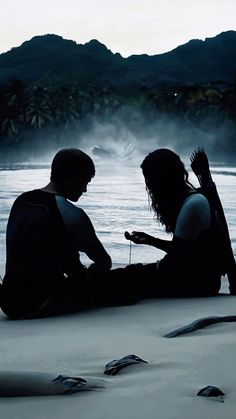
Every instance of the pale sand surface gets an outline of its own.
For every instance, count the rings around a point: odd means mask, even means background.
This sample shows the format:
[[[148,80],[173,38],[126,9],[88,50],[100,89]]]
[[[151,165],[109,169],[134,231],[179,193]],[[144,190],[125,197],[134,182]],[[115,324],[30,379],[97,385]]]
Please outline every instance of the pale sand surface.
[[[63,374],[89,378],[93,377],[105,380],[106,387],[95,391],[81,392],[74,395],[6,398],[0,398],[1,419],[40,419],[44,418],[71,419],[186,419],[234,419],[236,412],[236,374],[235,370],[236,342],[236,323],[220,323],[184,336],[171,339],[162,336],[172,330],[205,316],[228,315],[236,314],[236,297],[223,295],[214,298],[146,300],[131,306],[115,307],[96,309],[76,314],[36,320],[8,321],[0,311],[0,371],[27,371],[49,372],[53,377]],[[105,363],[129,354],[136,354],[150,363],[146,364],[129,366],[113,377],[103,374]],[[198,390],[208,385],[219,386],[226,394],[224,403],[211,399],[196,396]],[[223,283],[222,291],[227,291],[227,284]]]

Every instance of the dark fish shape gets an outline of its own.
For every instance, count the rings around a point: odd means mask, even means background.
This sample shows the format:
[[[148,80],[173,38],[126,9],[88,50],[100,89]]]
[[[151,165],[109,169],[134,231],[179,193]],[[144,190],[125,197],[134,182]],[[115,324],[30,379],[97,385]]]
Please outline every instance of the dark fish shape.
[[[135,355],[131,354],[121,358],[118,360],[114,360],[108,363],[105,367],[104,374],[111,375],[116,375],[121,369],[130,365],[142,363],[149,363]]]
[[[209,386],[202,388],[197,394],[198,396],[209,397],[219,397],[219,400],[222,402],[224,402],[223,397],[225,394],[220,388],[213,386]]]
[[[194,332],[195,331],[216,323],[225,322],[236,322],[236,315],[232,315],[228,316],[215,316],[203,318],[197,320],[185,326],[170,332],[163,336],[166,338],[172,338],[181,335]]]

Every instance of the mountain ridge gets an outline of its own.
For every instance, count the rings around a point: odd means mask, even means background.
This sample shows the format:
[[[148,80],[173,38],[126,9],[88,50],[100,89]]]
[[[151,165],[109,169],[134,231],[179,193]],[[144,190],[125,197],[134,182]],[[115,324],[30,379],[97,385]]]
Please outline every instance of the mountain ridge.
[[[209,83],[219,80],[228,83],[235,81],[236,77],[236,31],[230,30],[204,40],[193,39],[184,44],[178,46],[172,50],[164,53],[151,55],[145,54],[134,54],[124,59],[120,53],[114,53],[96,39],[92,39],[84,44],[79,44],[72,40],[65,39],[59,35],[52,34],[38,35],[22,43],[19,47],[15,47],[8,51],[0,54],[0,83],[4,84],[13,79],[20,79],[26,83],[37,83],[46,84],[55,79],[65,81],[75,80],[89,86],[94,83],[103,85],[108,84],[115,86],[138,84],[154,85],[160,83],[192,84],[197,83]]]

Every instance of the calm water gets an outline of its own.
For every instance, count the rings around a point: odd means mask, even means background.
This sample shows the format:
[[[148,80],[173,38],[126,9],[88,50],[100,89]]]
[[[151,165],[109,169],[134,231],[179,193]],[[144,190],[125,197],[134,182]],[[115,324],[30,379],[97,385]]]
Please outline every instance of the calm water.
[[[143,178],[139,166],[140,162],[130,164],[122,161],[108,162],[96,161],[96,176],[89,185],[87,193],[82,196],[77,205],[83,208],[91,219],[100,239],[111,256],[114,263],[129,263],[130,244],[124,237],[124,231],[140,230],[163,238],[168,237],[163,230],[155,221],[149,207]],[[49,165],[45,164],[39,165],[22,164],[9,167],[0,166],[0,195],[1,199],[0,216],[0,272],[3,273],[5,260],[5,236],[7,220],[11,206],[14,200],[21,192],[43,186],[48,182],[49,174]],[[236,167],[212,166],[212,171],[224,208],[230,231],[235,256],[236,253]],[[132,262],[152,262],[164,255],[161,251],[142,245],[132,245]],[[198,185],[195,175],[190,172],[190,179],[194,185]],[[87,262],[86,258],[82,257],[83,261]]]

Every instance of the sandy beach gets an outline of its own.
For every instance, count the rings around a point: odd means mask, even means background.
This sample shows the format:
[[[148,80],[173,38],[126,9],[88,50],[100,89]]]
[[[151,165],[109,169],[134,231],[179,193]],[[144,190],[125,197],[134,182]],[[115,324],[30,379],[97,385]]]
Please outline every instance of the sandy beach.
[[[219,323],[186,335],[170,339],[163,337],[166,333],[183,326],[199,318],[210,316],[222,316],[236,314],[236,298],[228,295],[227,282],[223,280],[221,295],[217,297],[194,299],[179,299],[147,300],[128,306],[99,308],[76,314],[36,320],[10,321],[1,313],[0,318],[1,348],[1,366],[0,381],[5,372],[26,372],[46,373],[55,378],[60,374],[78,376],[98,383],[103,387],[89,391],[82,391],[72,395],[0,398],[1,416],[5,419],[67,418],[98,419],[118,419],[122,418],[137,419],[190,419],[203,419],[207,418],[222,419],[234,419],[236,409],[236,388],[235,363],[236,323]],[[105,365],[110,361],[134,353],[149,363],[127,366],[113,377],[104,374]],[[197,397],[197,391],[208,385],[218,386],[225,394],[224,403],[214,398]]]

